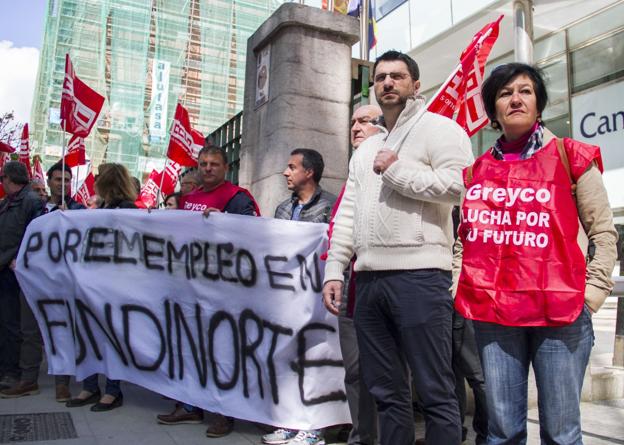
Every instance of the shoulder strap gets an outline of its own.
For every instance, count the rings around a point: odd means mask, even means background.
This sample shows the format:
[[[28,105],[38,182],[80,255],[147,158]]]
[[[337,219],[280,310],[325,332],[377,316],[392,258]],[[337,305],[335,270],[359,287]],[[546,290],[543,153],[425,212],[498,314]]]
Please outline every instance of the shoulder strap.
[[[560,138],[556,138],[556,144],[560,159],[563,165],[571,184],[572,194],[575,195],[577,186],[572,177],[571,172],[569,161],[566,150],[563,145],[563,140]]]
[[[469,165],[466,170],[465,182],[468,187],[471,183],[473,179],[473,166],[474,164]]]

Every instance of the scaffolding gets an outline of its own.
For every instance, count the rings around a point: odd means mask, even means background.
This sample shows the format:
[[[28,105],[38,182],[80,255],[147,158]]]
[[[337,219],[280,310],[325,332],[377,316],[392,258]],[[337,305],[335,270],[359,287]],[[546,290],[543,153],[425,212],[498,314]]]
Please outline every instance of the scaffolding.
[[[63,139],[58,119],[66,53],[70,54],[78,76],[106,98],[100,117],[90,136],[86,140],[87,154],[95,165],[105,162],[120,162],[127,166],[132,174],[141,178],[155,168],[162,168],[168,140],[168,129],[178,100],[188,109],[192,125],[206,135],[242,110],[247,40],[257,28],[283,1],[279,0],[49,0],[37,82],[33,103],[31,128],[33,151],[41,156],[47,166],[59,159]]]

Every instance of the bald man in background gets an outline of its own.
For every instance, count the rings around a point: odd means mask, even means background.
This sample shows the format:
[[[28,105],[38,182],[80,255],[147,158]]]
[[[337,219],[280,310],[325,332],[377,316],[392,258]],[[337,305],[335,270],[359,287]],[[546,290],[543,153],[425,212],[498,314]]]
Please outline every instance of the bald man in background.
[[[354,149],[357,149],[364,140],[380,131],[380,129],[376,126],[377,120],[382,114],[381,109],[376,105],[363,105],[355,110],[352,116],[351,121],[350,141]]]
[[[339,321],[339,336],[345,371],[345,383],[347,398],[352,419],[353,426],[348,439],[348,445],[376,445],[377,429],[377,419],[375,401],[360,378],[359,351],[353,320],[354,292],[354,281],[352,276],[345,288],[346,294],[343,298],[343,303],[338,317]],[[350,139],[352,147],[355,151],[365,139],[380,132],[380,128],[376,126],[377,120],[383,113],[377,105],[364,105],[354,111],[351,121]],[[333,214],[337,211],[339,204],[337,200]]]

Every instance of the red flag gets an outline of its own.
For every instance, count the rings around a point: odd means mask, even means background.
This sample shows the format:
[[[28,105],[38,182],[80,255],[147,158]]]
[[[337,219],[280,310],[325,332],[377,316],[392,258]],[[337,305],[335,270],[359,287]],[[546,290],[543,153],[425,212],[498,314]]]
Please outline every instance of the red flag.
[[[75,74],[72,63],[68,54],[66,54],[65,75],[62,92],[60,116],[61,120],[61,128],[68,132],[81,137],[86,137],[95,123],[100,112],[104,101],[104,97],[100,95],[79,79]]]
[[[167,153],[167,157],[173,161],[183,166],[192,167],[197,166],[197,155],[204,143],[204,137],[199,131],[193,130],[190,124],[189,115],[187,110],[182,105],[178,103],[171,129],[169,146]]]
[[[476,33],[470,45],[462,52],[459,63],[454,71],[430,102],[428,107],[428,111],[448,117],[454,120],[463,127],[470,137],[487,124],[488,120],[481,95],[481,89],[486,61],[499,34],[499,24],[503,17],[502,14],[496,21],[489,23]]]
[[[29,136],[28,127],[27,123],[23,125],[22,134],[20,145],[19,157],[18,160],[25,165],[28,171],[29,177],[32,178],[32,171],[30,161]]]
[[[72,168],[77,166],[86,164],[86,150],[84,142],[84,138],[74,135],[73,135],[68,144],[68,150],[65,156],[65,164]]]
[[[143,203],[145,207],[150,208],[155,208],[157,204],[157,198],[161,175],[158,171],[154,169],[150,174],[150,175],[146,182],[141,189],[139,197],[137,201],[139,201]]]
[[[1,141],[0,142],[0,153],[13,153],[15,152],[15,148],[8,144],[8,143]]]
[[[77,201],[86,206],[88,199],[95,195],[95,191],[94,187],[95,179],[91,171],[85,179],[82,184],[78,189],[76,194],[74,195],[73,199]]]
[[[162,173],[161,183],[162,185],[161,192],[163,196],[167,196],[174,192],[179,176],[181,169],[181,165],[171,160],[167,160],[164,171]]]
[[[33,157],[33,179],[37,179],[41,181],[45,184],[45,177],[41,163],[41,161],[40,156],[37,155]]]
[[[9,158],[9,154],[4,152],[0,152],[0,174],[2,173],[3,167],[5,163]],[[4,198],[6,194],[5,194],[3,186],[3,185],[0,181],[0,199]]]

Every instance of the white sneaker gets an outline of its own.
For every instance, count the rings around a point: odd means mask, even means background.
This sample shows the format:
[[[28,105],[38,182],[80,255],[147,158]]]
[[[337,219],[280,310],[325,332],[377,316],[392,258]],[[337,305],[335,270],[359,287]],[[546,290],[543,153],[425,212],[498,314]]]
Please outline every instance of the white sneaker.
[[[262,443],[270,445],[277,445],[286,444],[292,439],[296,436],[296,431],[287,429],[276,429],[273,433],[267,434],[262,437]]]
[[[325,441],[321,436],[320,430],[303,431],[299,431],[295,437],[286,444],[289,445],[325,445]]]

